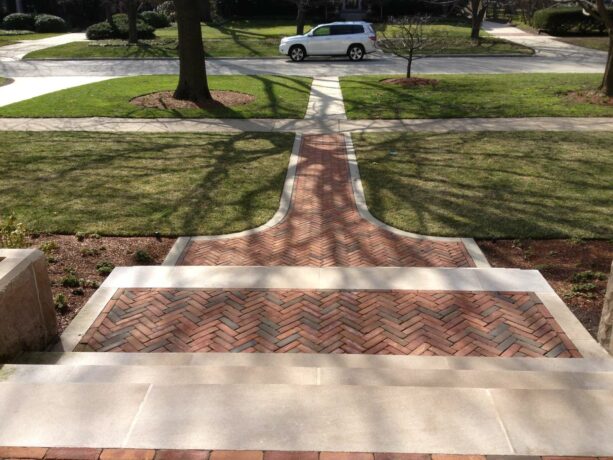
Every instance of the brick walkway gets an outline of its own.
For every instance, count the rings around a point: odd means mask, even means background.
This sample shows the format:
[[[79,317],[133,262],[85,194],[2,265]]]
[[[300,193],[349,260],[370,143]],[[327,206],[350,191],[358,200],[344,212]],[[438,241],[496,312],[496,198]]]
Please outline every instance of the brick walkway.
[[[191,241],[177,265],[285,266],[329,266],[472,267],[474,263],[462,242],[421,240],[395,235],[361,218],[355,204],[346,155],[344,139],[342,135],[304,136],[290,212],[283,222],[269,230],[241,238],[209,241]]]
[[[456,356],[551,357],[580,357],[579,353],[535,295],[526,293],[452,292],[413,291],[317,291],[281,290],[128,289],[118,291],[84,337],[81,343],[97,351],[150,352],[279,352],[346,353]]]

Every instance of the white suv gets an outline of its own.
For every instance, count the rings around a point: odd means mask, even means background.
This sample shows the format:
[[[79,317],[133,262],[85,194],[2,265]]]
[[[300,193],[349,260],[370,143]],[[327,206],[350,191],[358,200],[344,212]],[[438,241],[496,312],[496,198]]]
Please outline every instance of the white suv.
[[[366,54],[376,52],[376,32],[371,24],[364,22],[335,22],[335,23],[319,25],[306,34],[283,38],[279,48],[280,53],[288,56],[294,61],[302,61],[308,56],[347,56],[353,61],[361,61]]]

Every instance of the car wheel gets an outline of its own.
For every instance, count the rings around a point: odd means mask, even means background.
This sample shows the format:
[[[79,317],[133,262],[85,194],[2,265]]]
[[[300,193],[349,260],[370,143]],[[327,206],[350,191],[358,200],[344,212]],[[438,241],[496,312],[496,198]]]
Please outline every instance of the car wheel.
[[[306,56],[306,52],[303,46],[292,46],[294,47],[290,48],[289,55],[293,62],[299,62],[304,60]]]
[[[348,51],[348,55],[351,61],[359,61],[363,59],[365,54],[365,52],[364,48],[360,45],[351,45]]]

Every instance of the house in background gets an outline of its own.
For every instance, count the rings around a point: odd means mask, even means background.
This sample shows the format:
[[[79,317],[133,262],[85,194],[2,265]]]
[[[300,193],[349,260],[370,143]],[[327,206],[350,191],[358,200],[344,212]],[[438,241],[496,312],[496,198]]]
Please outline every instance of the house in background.
[[[368,11],[368,6],[366,0],[342,0],[340,3],[340,17],[345,20],[359,20],[363,19],[366,15]]]

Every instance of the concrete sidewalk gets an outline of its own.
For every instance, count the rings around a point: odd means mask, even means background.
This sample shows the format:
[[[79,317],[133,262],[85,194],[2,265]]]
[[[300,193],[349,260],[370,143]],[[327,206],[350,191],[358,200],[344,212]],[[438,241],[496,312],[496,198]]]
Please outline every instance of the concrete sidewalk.
[[[152,133],[179,132],[293,132],[308,134],[366,132],[434,132],[438,133],[453,132],[504,131],[613,131],[613,118],[596,117],[592,118],[560,117],[431,119],[377,120],[282,119],[147,119],[125,118],[0,118],[0,131],[30,131],[34,132],[55,131],[126,132],[148,132]]]
[[[23,101],[46,94],[74,87],[99,82],[113,77],[76,77],[20,77],[15,79],[11,84],[0,87],[0,107]]]
[[[26,55],[31,52],[47,48],[61,45],[73,42],[86,40],[86,37],[84,33],[70,33],[44,39],[36,40],[26,40],[10,45],[0,47],[0,62],[19,61]]]

